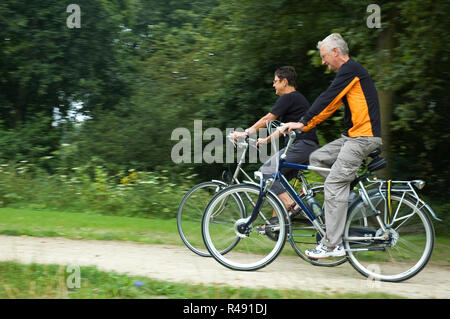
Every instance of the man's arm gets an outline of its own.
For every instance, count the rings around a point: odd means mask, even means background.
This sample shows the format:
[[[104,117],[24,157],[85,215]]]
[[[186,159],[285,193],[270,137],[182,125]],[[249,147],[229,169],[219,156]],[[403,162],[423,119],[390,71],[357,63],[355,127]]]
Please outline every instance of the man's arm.
[[[283,127],[282,127],[279,132],[283,134],[289,134],[294,130],[298,130],[303,131],[304,127],[304,124],[301,122],[291,122],[284,124]]]
[[[307,131],[313,128],[333,114],[343,103],[342,99],[359,79],[350,67],[343,66],[328,89],[319,96],[305,115],[299,121],[304,124],[303,130]]]

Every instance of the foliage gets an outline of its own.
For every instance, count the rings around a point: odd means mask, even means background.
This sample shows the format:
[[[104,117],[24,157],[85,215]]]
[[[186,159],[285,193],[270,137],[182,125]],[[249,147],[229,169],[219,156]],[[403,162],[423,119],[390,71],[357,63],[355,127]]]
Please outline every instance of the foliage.
[[[189,181],[193,176],[190,171],[184,172],[181,176],[178,184],[171,183],[163,173],[142,172],[133,170],[119,173],[113,176],[109,175],[104,167],[98,159],[94,159],[84,166],[69,168],[57,168],[56,173],[51,175],[32,163],[22,162],[16,165],[3,164],[0,168],[0,206],[6,206],[29,205],[44,208],[65,209],[88,212],[97,212],[106,214],[131,216],[150,217],[174,218],[180,201],[185,192],[189,189]]]
[[[2,129],[0,125],[0,162],[6,162],[10,161],[17,162],[32,162],[41,164],[45,167],[44,160],[54,151],[60,147],[61,131],[56,129],[51,129],[51,119],[43,115],[37,115],[28,121],[17,125],[15,129]]]
[[[5,128],[15,127],[21,122],[26,122],[37,113],[42,113],[51,119],[53,115],[53,108],[57,108],[66,115],[74,101],[82,101],[86,112],[98,108],[109,107],[117,103],[120,98],[127,95],[126,81],[121,74],[126,67],[119,60],[122,42],[113,41],[120,32],[120,5],[121,1],[77,1],[82,9],[82,28],[69,29],[66,24],[66,20],[69,15],[66,11],[66,7],[59,2],[51,0],[28,2],[9,0],[0,5],[1,24],[0,33],[2,44],[0,52],[0,76],[2,87],[0,98],[1,107],[0,112]]]
[[[383,119],[390,122],[384,126],[383,136],[390,133],[391,137],[384,149],[389,152],[392,165],[392,174],[397,179],[408,179],[421,178],[426,180],[429,186],[424,189],[426,193],[438,198],[444,193],[448,193],[448,186],[450,175],[448,153],[449,138],[448,129],[444,128],[446,119],[450,114],[447,104],[449,93],[447,82],[450,74],[449,68],[442,68],[442,64],[449,59],[447,54],[449,37],[446,31],[450,26],[444,14],[450,9],[448,1],[400,1],[394,2],[384,1],[380,3],[382,14],[382,29],[371,31],[356,21],[351,21],[344,27],[337,29],[351,40],[351,53],[354,46],[356,59],[362,62],[371,72],[379,92],[388,91],[393,95],[389,111],[390,114]]]
[[[154,176],[166,169],[167,185],[177,182],[187,169],[194,169],[199,181],[218,176],[224,165],[186,164],[174,165],[170,157],[171,149],[175,142],[169,139],[174,128],[183,127],[193,130],[193,121],[202,119],[204,128],[246,128],[267,113],[277,98],[271,86],[274,69],[284,65],[293,65],[298,73],[298,89],[312,103],[335,76],[321,67],[316,48],[317,42],[332,32],[340,32],[349,42],[351,56],[364,65],[372,76],[383,100],[384,117],[385,151],[392,164],[391,173],[396,179],[423,178],[430,185],[423,190],[430,196],[439,197],[448,193],[450,167],[447,156],[450,137],[444,120],[449,117],[447,80],[450,72],[444,67],[448,58],[448,1],[380,1],[382,29],[369,29],[366,24],[368,1],[338,0],[324,6],[323,1],[198,0],[194,1],[95,0],[78,2],[82,12],[80,29],[69,29],[66,25],[66,6],[54,0],[27,3],[15,0],[7,0],[0,3],[0,117],[0,161],[12,165],[25,161],[52,174],[63,168],[67,171],[74,167],[90,167],[91,178],[97,164],[109,176],[120,176],[132,169]],[[341,110],[319,127],[321,141],[326,142],[336,138],[343,129]],[[89,115],[89,119],[81,122],[74,119],[77,112]],[[54,117],[57,108],[61,117],[57,122]]]

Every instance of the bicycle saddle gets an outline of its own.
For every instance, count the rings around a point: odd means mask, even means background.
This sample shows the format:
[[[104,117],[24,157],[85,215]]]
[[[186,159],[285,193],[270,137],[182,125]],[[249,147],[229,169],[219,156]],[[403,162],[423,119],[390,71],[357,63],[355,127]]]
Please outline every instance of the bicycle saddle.
[[[381,150],[380,148],[376,148],[375,150],[371,152],[368,156],[372,158],[374,158],[381,154]]]
[[[387,160],[381,157],[375,157],[367,166],[367,167],[370,172],[376,171],[385,168],[387,165]]]
[[[371,157],[374,157],[372,161],[367,165],[367,168],[369,172],[373,172],[384,168],[387,166],[387,161],[385,158],[379,157],[378,156],[381,152],[382,151],[378,148],[368,155]],[[367,173],[357,177],[356,179],[351,182],[350,187],[351,190],[362,180],[371,174]]]
[[[374,159],[367,165],[368,170],[371,172],[385,168],[387,165],[387,160],[383,158],[378,156],[381,154],[381,149],[379,148],[377,148],[371,152],[368,156]]]

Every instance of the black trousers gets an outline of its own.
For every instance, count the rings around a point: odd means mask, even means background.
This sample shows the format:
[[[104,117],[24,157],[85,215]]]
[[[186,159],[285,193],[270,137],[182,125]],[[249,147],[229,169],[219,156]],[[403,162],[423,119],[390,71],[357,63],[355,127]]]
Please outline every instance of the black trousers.
[[[309,157],[312,152],[319,148],[318,144],[312,140],[302,139],[298,139],[294,141],[286,155],[285,161],[300,164],[308,165],[309,161]],[[280,157],[284,152],[285,148],[283,148],[273,156],[260,167],[259,171],[263,173],[264,178],[270,178],[277,170]],[[294,168],[283,167],[281,171],[288,181],[289,180],[296,176],[298,170]],[[286,190],[278,179],[277,179],[271,187],[271,191],[278,195],[287,191]]]

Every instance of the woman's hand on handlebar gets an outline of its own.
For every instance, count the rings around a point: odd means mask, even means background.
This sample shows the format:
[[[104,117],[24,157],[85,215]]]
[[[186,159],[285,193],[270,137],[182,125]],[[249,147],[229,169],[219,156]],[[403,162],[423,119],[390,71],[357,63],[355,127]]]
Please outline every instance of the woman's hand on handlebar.
[[[298,130],[302,131],[304,124],[300,122],[290,122],[285,124],[281,127],[280,132],[283,134],[289,134],[294,130]]]
[[[236,142],[238,139],[238,138],[247,136],[249,134],[246,132],[240,132],[236,131],[232,133],[232,137]]]
[[[268,144],[270,141],[270,135],[269,137],[263,138],[258,138],[256,145],[257,146],[261,145],[262,144]]]

